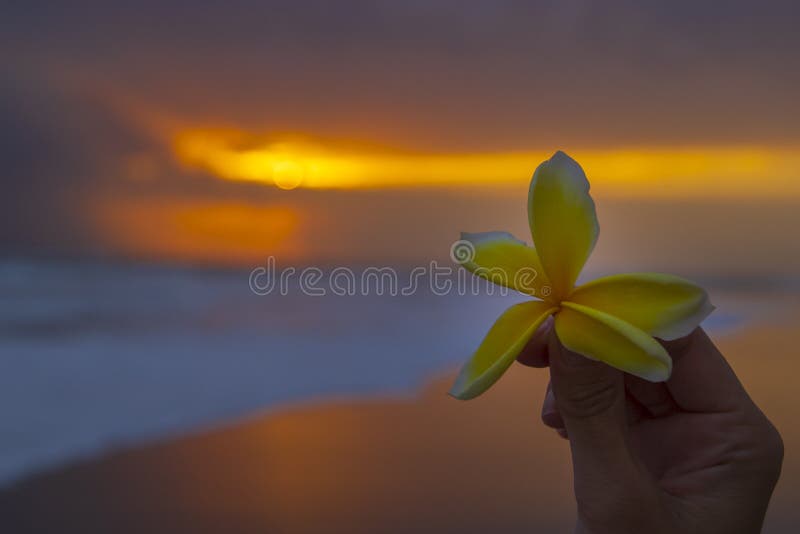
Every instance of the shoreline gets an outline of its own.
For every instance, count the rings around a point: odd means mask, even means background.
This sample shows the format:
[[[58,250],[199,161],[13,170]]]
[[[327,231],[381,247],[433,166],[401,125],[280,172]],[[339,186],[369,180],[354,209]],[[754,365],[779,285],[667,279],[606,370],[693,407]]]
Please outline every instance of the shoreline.
[[[366,402],[395,399],[412,401],[433,381],[445,376],[452,377],[458,372],[461,361],[453,362],[449,357],[425,372],[418,370],[419,363],[413,364],[410,371],[394,387],[376,383],[331,388],[321,381],[322,389],[315,390],[301,384],[287,389],[288,395],[270,400],[271,395],[256,394],[253,399],[261,398],[261,405],[251,400],[252,406],[240,406],[236,408],[231,396],[215,399],[229,408],[220,412],[208,407],[209,399],[201,399],[199,410],[182,401],[173,406],[168,404],[170,423],[159,423],[160,414],[154,409],[139,412],[135,410],[120,414],[112,409],[96,413],[97,428],[110,430],[73,435],[61,428],[62,435],[51,435],[52,440],[47,440],[46,432],[34,437],[39,440],[29,453],[18,446],[8,448],[0,466],[0,492],[23,481],[76,464],[99,460],[116,453],[191,436],[203,435],[300,407],[343,402]],[[724,339],[760,325],[742,310],[742,298],[734,297],[726,307],[732,311],[714,316],[710,330],[717,339]],[[131,382],[122,384],[125,394],[130,393],[138,403],[145,399],[137,392],[129,392]],[[134,379],[146,383],[144,366]],[[225,387],[232,391],[236,373],[226,377],[230,385]],[[124,397],[120,394],[108,392],[114,395],[112,403],[119,404]],[[779,310],[774,298],[770,302],[770,314]],[[16,426],[9,429],[10,432],[27,431]],[[103,363],[105,374],[111,373],[111,368]],[[98,396],[106,386],[98,387],[95,379]],[[132,350],[127,352],[128,361],[133,358]],[[259,366],[255,371],[264,371],[268,366]],[[194,381],[207,381],[205,377],[199,376]],[[259,386],[254,382],[247,385],[252,389]],[[164,387],[157,391],[164,398]],[[262,391],[269,391],[269,387],[263,384]],[[76,350],[67,355],[76,358]],[[57,413],[50,416],[50,425]],[[462,343],[464,349],[471,343]],[[74,412],[79,406],[69,408]],[[168,394],[164,401],[171,401]],[[68,409],[63,415],[71,415]],[[125,425],[116,424],[128,420]]]

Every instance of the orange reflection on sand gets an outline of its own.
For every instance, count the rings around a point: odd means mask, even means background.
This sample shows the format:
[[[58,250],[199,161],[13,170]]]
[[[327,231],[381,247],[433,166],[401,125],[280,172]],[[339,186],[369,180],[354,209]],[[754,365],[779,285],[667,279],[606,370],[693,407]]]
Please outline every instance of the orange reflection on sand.
[[[235,265],[263,261],[268,255],[279,255],[288,259],[301,257],[304,253],[302,240],[296,238],[302,222],[302,215],[295,207],[284,205],[263,205],[228,201],[143,199],[107,201],[96,205],[95,214],[109,244],[137,257],[165,257],[179,261],[196,261]]]
[[[536,165],[551,155],[549,151],[489,152],[481,153],[437,153],[393,151],[349,144],[310,141],[306,138],[262,136],[238,130],[192,129],[182,131],[174,138],[173,149],[176,158],[184,167],[202,170],[226,180],[258,182],[286,189],[296,188],[339,189],[430,186],[511,186],[526,183]],[[800,148],[736,147],[644,148],[570,151],[586,169],[597,193],[608,196],[685,197],[771,197],[800,196]]]
[[[282,532],[329,532],[381,532],[413,532],[423,525],[432,532],[526,531],[536,527],[548,532],[561,532],[571,528],[571,477],[567,444],[538,422],[535,410],[548,379],[545,374],[532,375],[520,366],[513,369],[495,391],[471,405],[455,402],[445,394],[450,378],[432,383],[419,398],[407,400],[339,401],[301,406],[279,412],[256,425],[236,426],[221,439],[200,447],[191,438],[181,442],[181,461],[165,467],[160,497],[190,509],[202,498],[204,508],[190,515],[225,517],[233,521],[247,521],[254,530]],[[208,485],[198,484],[196,475],[213,482],[213,498],[208,498]]]

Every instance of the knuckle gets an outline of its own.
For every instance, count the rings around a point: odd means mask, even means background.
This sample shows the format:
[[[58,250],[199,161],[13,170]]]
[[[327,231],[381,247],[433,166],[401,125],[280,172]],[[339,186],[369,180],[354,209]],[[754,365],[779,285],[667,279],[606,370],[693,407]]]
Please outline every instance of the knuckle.
[[[559,408],[563,414],[573,418],[587,418],[595,416],[610,410],[617,400],[619,393],[619,389],[615,383],[602,377],[597,379],[573,384],[558,392],[556,396]]]

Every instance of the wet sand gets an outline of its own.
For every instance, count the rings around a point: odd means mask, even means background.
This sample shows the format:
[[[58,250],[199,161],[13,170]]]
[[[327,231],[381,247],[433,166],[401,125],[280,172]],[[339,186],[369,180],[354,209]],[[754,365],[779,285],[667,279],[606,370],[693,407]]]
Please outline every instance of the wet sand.
[[[574,518],[568,445],[539,422],[538,415],[548,373],[515,365],[496,387],[476,401],[460,402],[445,396],[451,377],[434,380],[417,395],[408,399],[333,401],[309,403],[237,423],[225,428],[126,451],[121,451],[28,479],[0,493],[0,528],[2,532],[116,533],[139,532],[161,533],[190,532],[406,532],[417,530],[440,532],[570,532]],[[765,532],[797,532],[800,527],[800,435],[794,425],[800,405],[797,378],[800,368],[793,329],[796,321],[780,325],[757,327],[723,339],[719,343],[750,392],[783,433],[787,450],[783,475],[769,512]]]

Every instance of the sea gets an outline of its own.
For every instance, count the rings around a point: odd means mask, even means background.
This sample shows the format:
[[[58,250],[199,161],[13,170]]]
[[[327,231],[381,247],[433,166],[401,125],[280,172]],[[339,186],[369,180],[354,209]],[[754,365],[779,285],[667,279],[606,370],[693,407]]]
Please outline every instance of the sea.
[[[251,269],[221,269],[119,262],[14,259],[0,260],[0,486],[7,486],[25,476],[98,454],[220,426],[292,404],[345,397],[412,396],[432,377],[453,372],[468,358],[496,317],[508,306],[523,299],[520,295],[484,292],[441,292],[423,284],[408,294],[368,292],[310,295],[296,284],[268,293],[253,290]],[[795,280],[752,278],[702,278],[697,281],[709,287],[717,309],[703,325],[714,335],[723,336],[780,312],[780,297],[800,291]]]

